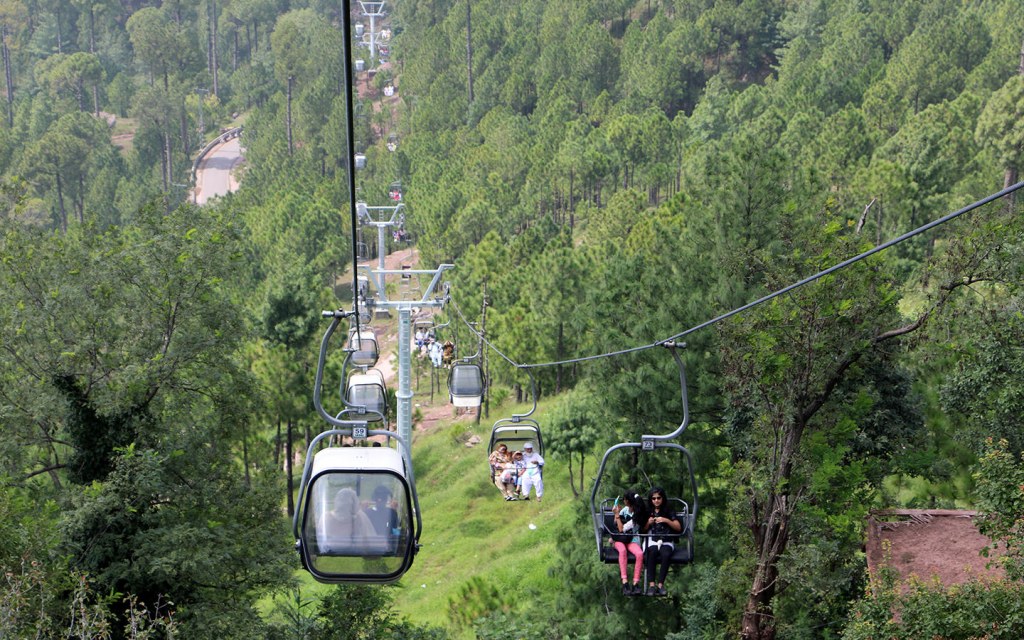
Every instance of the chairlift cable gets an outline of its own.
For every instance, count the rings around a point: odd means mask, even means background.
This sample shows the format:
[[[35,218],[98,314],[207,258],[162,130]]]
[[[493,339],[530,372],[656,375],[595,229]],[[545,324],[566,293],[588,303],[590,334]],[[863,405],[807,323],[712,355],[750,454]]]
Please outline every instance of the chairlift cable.
[[[663,346],[697,331],[706,328],[835,272],[956,218],[998,199],[1024,188],[1024,180],[974,202],[962,208],[895,238],[767,295],[678,333],[650,344],[582,357],[542,363],[518,363],[500,351],[488,340],[471,327],[453,299],[450,302],[463,322],[482,342],[513,366],[520,369],[544,368],[624,355]]]
[[[354,108],[353,99],[353,73],[351,56],[349,50],[349,33],[351,10],[351,0],[341,0],[342,15],[340,17],[342,31],[343,85],[346,89],[346,148],[348,169],[347,173],[351,230],[353,279],[353,305],[356,311],[355,316],[356,335],[360,336],[359,300],[358,265],[357,247],[359,227],[356,214],[354,122],[353,112]]]

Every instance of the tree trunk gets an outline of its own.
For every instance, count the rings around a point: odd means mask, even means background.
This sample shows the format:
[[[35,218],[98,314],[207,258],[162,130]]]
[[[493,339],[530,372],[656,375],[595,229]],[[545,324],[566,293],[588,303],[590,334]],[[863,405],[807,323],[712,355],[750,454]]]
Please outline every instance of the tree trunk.
[[[179,120],[179,133],[182,143],[182,147],[186,154],[191,147],[189,138],[185,104],[183,97],[181,113]]]
[[[88,8],[89,38],[89,52],[95,54],[95,19],[93,6],[90,4]]]
[[[472,105],[474,98],[473,86],[472,65],[471,25],[471,0],[466,0],[467,38],[466,37],[467,65],[467,76],[468,98],[468,104]]]
[[[559,321],[556,345],[556,361],[560,361],[563,357],[564,343],[564,323]],[[557,365],[555,368],[555,394],[560,393],[562,388],[562,365]]]
[[[81,172],[78,178],[79,188],[77,196],[74,203],[77,217],[79,224],[84,224],[84,195],[85,191],[84,184],[84,176]]]
[[[285,463],[287,486],[287,515],[291,518],[294,514],[295,510],[293,491],[293,477],[292,470],[293,462],[292,445],[293,423],[290,418],[287,422],[287,430],[285,444],[285,454],[286,458]]]
[[[292,100],[293,78],[294,77],[290,76],[287,78],[286,107],[286,130],[288,150],[289,157],[293,154],[292,120]]]
[[[742,618],[741,633],[742,640],[775,640],[775,621],[772,602],[778,590],[778,563],[788,544],[790,519],[797,501],[786,491],[771,489],[761,505],[756,495],[751,497],[751,519],[750,524],[757,556],[755,572]],[[793,463],[798,451],[805,424],[799,420],[785,430],[777,465],[777,472],[772,479],[771,487],[790,487]]]
[[[212,72],[213,94],[219,97],[218,46],[217,13],[216,0],[210,0],[210,8],[211,14],[210,18],[212,35],[211,34],[212,46]]]
[[[571,453],[568,456],[568,478],[571,490],[575,499],[579,497],[574,480],[573,457]]]
[[[170,135],[165,130],[164,135],[164,191],[168,193],[172,180],[172,161]]]
[[[2,44],[3,63],[4,69],[8,108],[8,126],[13,128],[13,85],[10,60],[10,53],[8,48],[6,38],[7,28],[5,24],[0,29],[0,44]]]
[[[66,235],[67,229],[67,215],[64,201],[62,179],[59,169],[55,174],[59,209],[59,214],[61,229]]]
[[[61,25],[61,16],[60,5],[59,5],[54,13],[56,24],[56,35],[57,53],[59,54],[63,53],[62,48]]]
[[[280,458],[282,446],[281,421],[280,416],[278,416],[274,451],[274,464],[275,468],[280,467]]]

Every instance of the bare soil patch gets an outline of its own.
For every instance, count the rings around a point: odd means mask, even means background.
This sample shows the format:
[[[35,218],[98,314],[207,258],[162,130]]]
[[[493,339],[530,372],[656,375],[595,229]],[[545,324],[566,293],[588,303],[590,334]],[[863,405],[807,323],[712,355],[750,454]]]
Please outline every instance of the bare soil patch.
[[[869,518],[867,552],[869,572],[873,575],[885,564],[896,570],[903,582],[914,576],[924,580],[937,579],[942,584],[948,586],[974,580],[1000,580],[1006,577],[1001,569],[987,567],[991,559],[979,554],[991,541],[978,532],[974,524],[975,512],[944,510],[887,510],[873,513]]]

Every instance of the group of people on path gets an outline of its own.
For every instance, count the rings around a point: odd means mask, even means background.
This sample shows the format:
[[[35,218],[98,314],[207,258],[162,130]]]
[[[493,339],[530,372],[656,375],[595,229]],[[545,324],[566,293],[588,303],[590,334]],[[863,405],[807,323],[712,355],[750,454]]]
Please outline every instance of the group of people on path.
[[[683,527],[668,501],[663,489],[656,487],[649,492],[648,502],[644,500],[636,490],[629,490],[622,498],[622,506],[617,499],[613,509],[615,526],[618,533],[612,533],[612,544],[617,551],[623,595],[630,596],[636,595],[663,596],[667,595],[664,585],[674,548]],[[634,568],[631,586],[627,579],[628,553],[634,556]],[[649,583],[645,593],[641,581],[641,572],[645,563]]]
[[[522,451],[515,451],[510,453],[505,443],[500,443],[489,457],[493,481],[506,501],[530,500],[531,488],[535,492],[537,503],[541,502],[544,491],[543,478],[544,458],[534,450],[533,442],[525,442]]]

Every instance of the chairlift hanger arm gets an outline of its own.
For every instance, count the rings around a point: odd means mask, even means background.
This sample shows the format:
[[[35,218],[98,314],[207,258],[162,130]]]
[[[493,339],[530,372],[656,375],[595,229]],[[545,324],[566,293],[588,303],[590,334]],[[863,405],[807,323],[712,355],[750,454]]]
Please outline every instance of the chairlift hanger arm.
[[[530,416],[537,410],[537,395],[535,378],[529,369],[525,369],[526,372],[530,380],[531,390],[531,394],[533,405],[529,412],[522,414],[513,414],[511,418],[514,422],[518,422],[522,419]]]
[[[342,420],[327,413],[322,404],[321,394],[328,342],[343,318],[351,316],[355,312],[350,312],[339,309],[335,311],[322,311],[321,315],[326,318],[331,317],[332,321],[322,338],[314,384],[314,406],[318,414],[327,422],[333,426],[344,429],[359,426],[366,427],[367,420]],[[351,356],[351,350],[345,360],[346,366]],[[373,412],[376,416],[379,412]],[[344,403],[344,394],[342,396]]]
[[[681,424],[673,432],[663,435],[645,435],[641,436],[642,441],[674,440],[682,435],[688,427],[690,420],[688,401],[687,383],[685,370],[685,366],[679,354],[679,349],[687,347],[685,342],[678,343],[670,340],[659,344],[664,347],[670,350],[679,372],[681,398],[683,410],[683,418]]]

